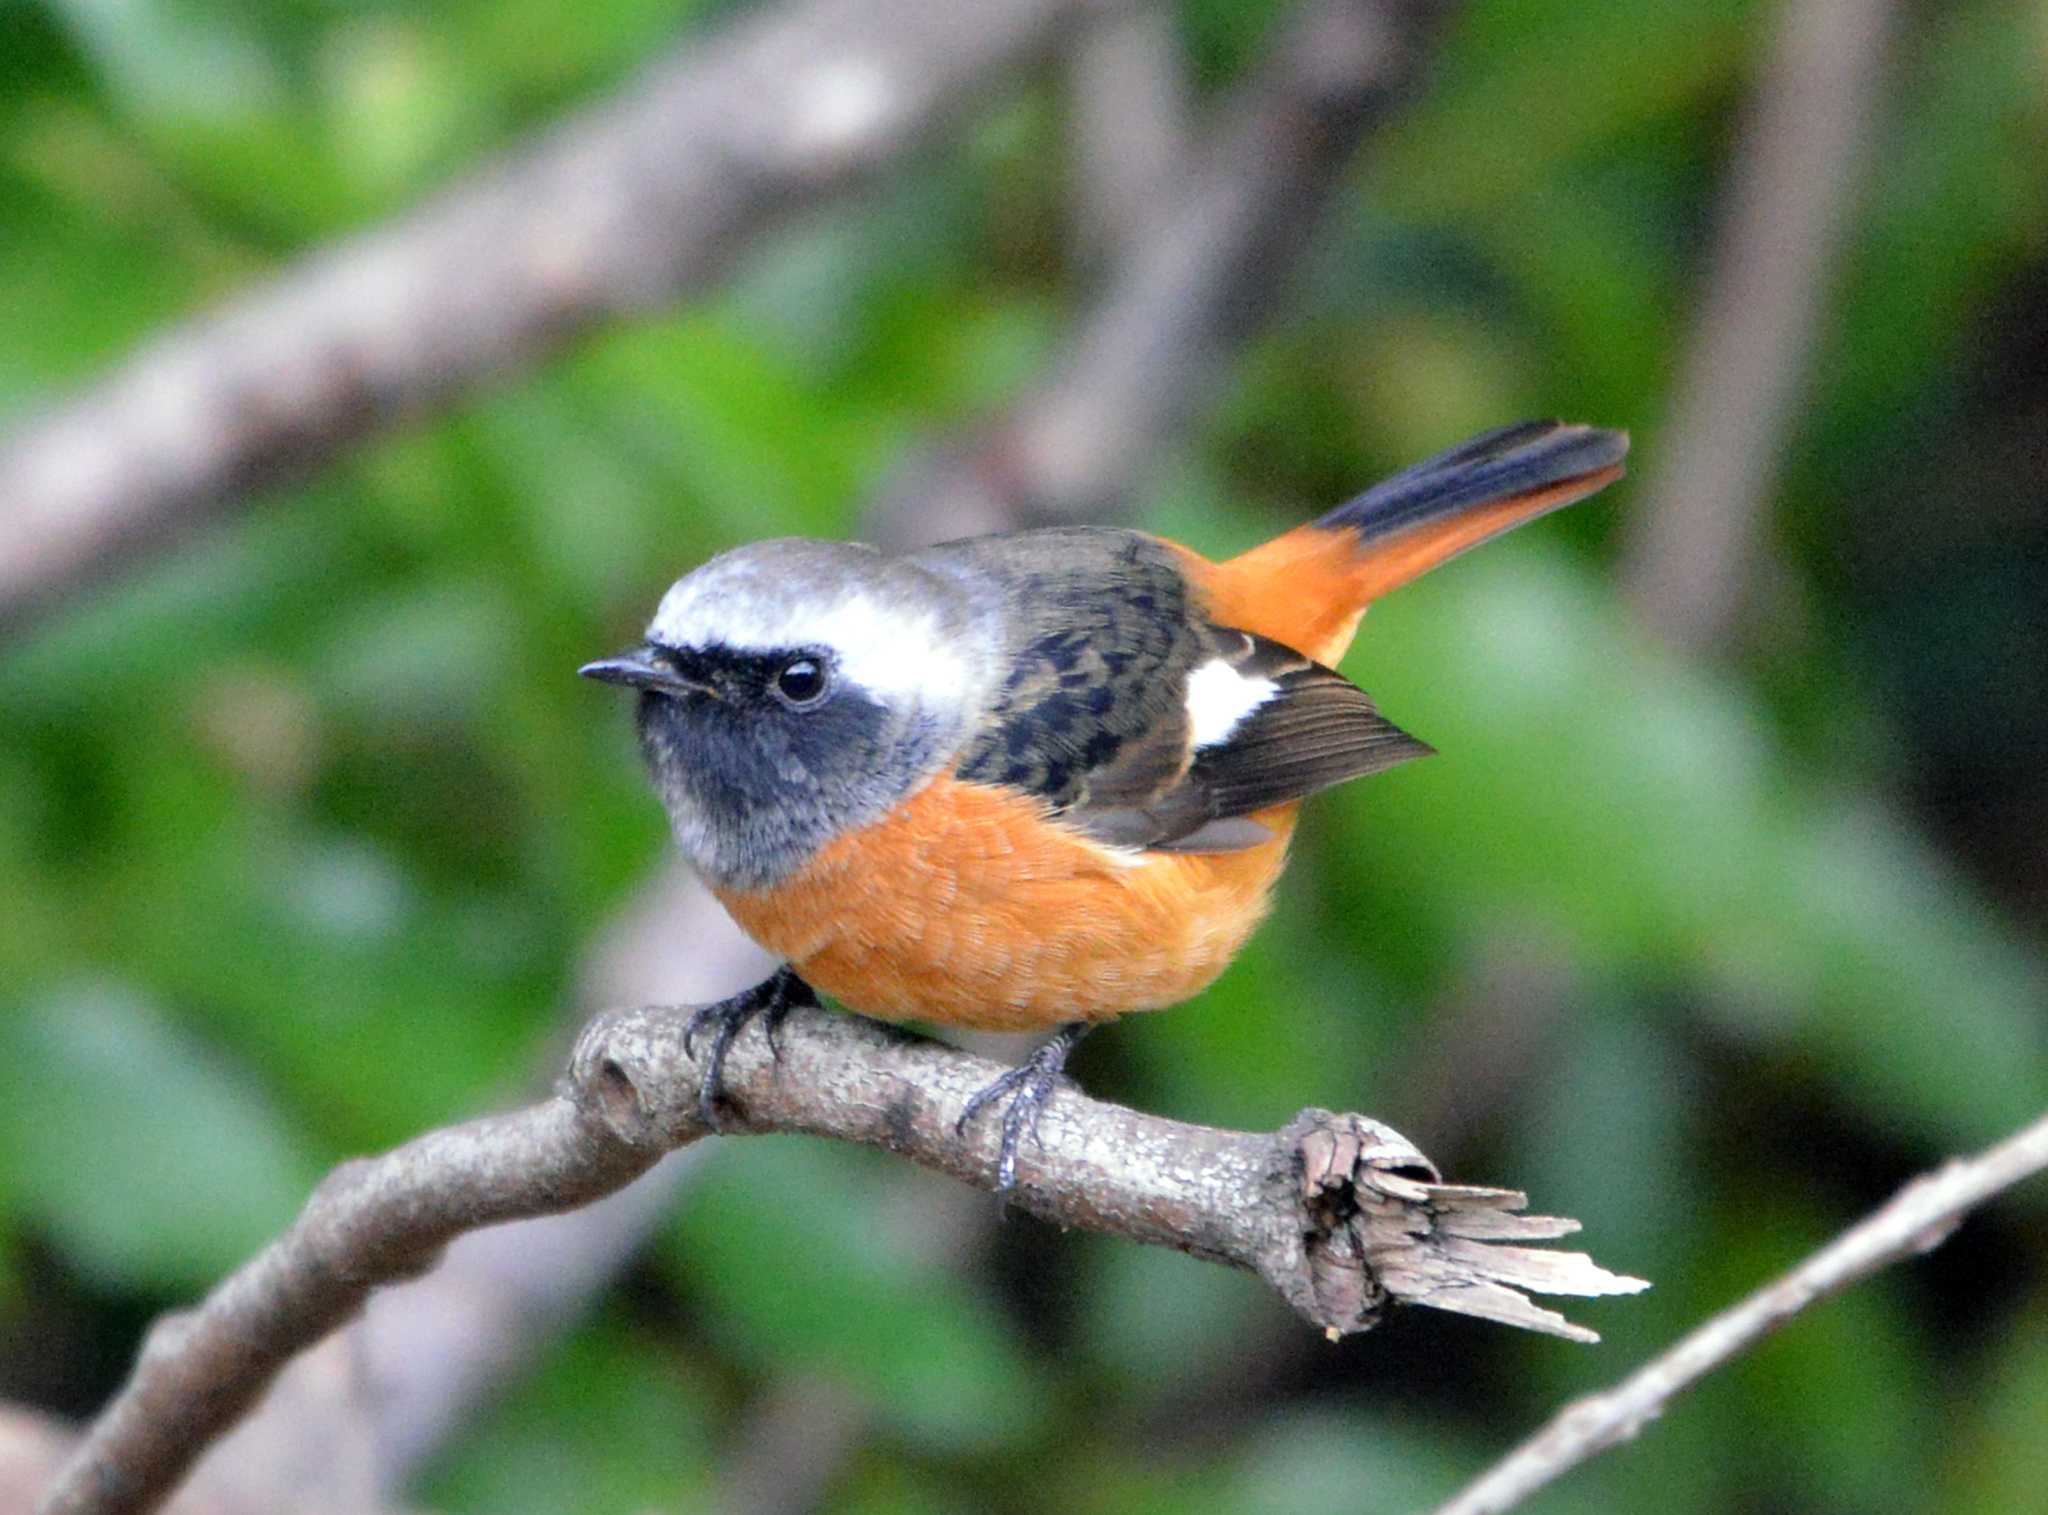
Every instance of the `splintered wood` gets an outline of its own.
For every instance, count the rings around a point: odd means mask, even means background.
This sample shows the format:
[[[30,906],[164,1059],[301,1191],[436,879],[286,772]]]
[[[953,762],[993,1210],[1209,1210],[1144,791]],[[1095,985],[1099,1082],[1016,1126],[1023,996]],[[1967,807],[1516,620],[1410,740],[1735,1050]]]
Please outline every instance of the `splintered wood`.
[[[1290,1129],[1300,1161],[1301,1195],[1311,1228],[1303,1240],[1309,1297],[1292,1299],[1297,1309],[1324,1328],[1331,1340],[1375,1325],[1391,1303],[1420,1304],[1591,1344],[1598,1335],[1531,1301],[1529,1293],[1586,1297],[1635,1293],[1649,1287],[1647,1281],[1609,1272],[1584,1254],[1523,1245],[1567,1236],[1581,1229],[1576,1219],[1521,1214],[1528,1200],[1520,1191],[1443,1183],[1433,1164],[1399,1132],[1364,1117],[1306,1110]]]

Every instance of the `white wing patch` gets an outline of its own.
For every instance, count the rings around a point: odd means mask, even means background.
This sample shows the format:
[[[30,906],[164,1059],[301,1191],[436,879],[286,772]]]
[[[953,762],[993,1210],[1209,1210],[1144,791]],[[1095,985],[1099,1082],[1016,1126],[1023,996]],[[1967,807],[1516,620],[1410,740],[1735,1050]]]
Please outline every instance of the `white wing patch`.
[[[1224,743],[1239,724],[1276,693],[1278,686],[1272,678],[1248,677],[1220,657],[1198,666],[1188,676],[1185,697],[1193,748],[1200,749]]]

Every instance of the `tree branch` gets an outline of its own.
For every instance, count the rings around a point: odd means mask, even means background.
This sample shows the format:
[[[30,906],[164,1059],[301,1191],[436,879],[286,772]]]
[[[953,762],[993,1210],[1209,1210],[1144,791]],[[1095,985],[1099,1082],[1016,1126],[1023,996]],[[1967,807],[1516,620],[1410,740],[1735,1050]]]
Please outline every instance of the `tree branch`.
[[[659,1008],[606,1013],[585,1028],[561,1094],[535,1107],[439,1130],[382,1156],[342,1165],[321,1184],[292,1228],[189,1312],[154,1326],[128,1384],[104,1412],[40,1506],[42,1515],[112,1515],[154,1508],[203,1450],[257,1400],[285,1361],[346,1321],[377,1286],[426,1271],[449,1240],[471,1229],[584,1204],[627,1183],[668,1151],[706,1135],[696,1108],[701,1068],[683,1049],[684,1014]],[[1516,1291],[1593,1295],[1637,1291],[1644,1283],[1604,1271],[1584,1256],[1521,1245],[1571,1233],[1577,1222],[1518,1214],[1524,1197],[1509,1191],[1442,1185],[1425,1158],[1398,1133],[1362,1117],[1307,1110],[1278,1134],[1239,1133],[1157,1119],[1063,1089],[1046,1109],[1042,1148],[1028,1150],[1016,1203],[1046,1219],[1176,1249],[1255,1272],[1332,1336],[1370,1328],[1393,1302],[1432,1305],[1581,1340],[1596,1339]],[[779,1032],[779,1058],[756,1027],[736,1041],[726,1071],[739,1131],[810,1133],[882,1148],[982,1187],[991,1187],[998,1122],[953,1129],[968,1096],[1002,1071],[998,1064],[855,1017],[819,1011],[796,1014]]]
[[[594,107],[396,223],[316,253],[256,291],[155,341],[101,383],[0,442],[0,630],[107,561],[206,516],[257,487],[306,474],[362,435],[433,410],[483,380],[528,365],[603,322],[654,308],[715,279],[754,235],[800,208],[862,185],[1078,21],[1120,9],[1125,0],[980,0],[974,5],[932,5],[923,0],[813,0],[763,13],[713,39],[695,39],[628,93]]]
[[[1955,1160],[1913,1181],[1877,1211],[1786,1274],[1694,1330],[1666,1352],[1611,1389],[1568,1406],[1506,1458],[1438,1510],[1433,1515],[1499,1515],[1590,1457],[1635,1436],[1680,1394],[1803,1311],[1897,1261],[1932,1250],[1946,1240],[1967,1213],[2048,1166],[2048,1116],[1973,1158]]]

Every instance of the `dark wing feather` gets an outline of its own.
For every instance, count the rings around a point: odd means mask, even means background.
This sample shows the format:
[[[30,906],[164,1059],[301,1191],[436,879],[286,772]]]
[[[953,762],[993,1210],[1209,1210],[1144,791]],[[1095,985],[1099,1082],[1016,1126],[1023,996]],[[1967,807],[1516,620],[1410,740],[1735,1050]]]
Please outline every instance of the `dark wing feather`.
[[[1282,644],[1205,620],[1177,557],[1156,539],[1130,531],[1061,528],[970,540],[923,550],[914,561],[1000,602],[1013,641],[1005,649],[1006,675],[953,771],[963,780],[1016,790],[1037,797],[1059,820],[1111,845],[1190,852],[1239,850],[1270,839],[1254,812],[1427,753],[1430,749],[1380,717],[1368,696],[1334,672]],[[1187,699],[1191,674],[1218,658],[1249,679],[1272,679],[1276,690],[1215,745],[1193,747]]]
[[[1430,753],[1432,749],[1383,717],[1365,692],[1329,668],[1311,663],[1278,679],[1279,691],[1244,720],[1222,745],[1198,751],[1185,782],[1205,788],[1215,815],[1243,814],[1307,795],[1347,780],[1375,773]]]
[[[1334,671],[1276,642],[1227,628],[1208,628],[1215,651],[1248,677],[1272,679],[1277,688],[1218,744],[1196,749],[1181,776],[1143,804],[1081,805],[1067,817],[1098,839],[1120,845],[1188,852],[1236,850],[1266,840],[1270,834],[1251,817],[1254,812],[1429,754],[1433,749],[1383,718],[1367,694]]]
[[[979,588],[1006,601],[1005,623],[1017,629],[1017,642],[1006,650],[1007,673],[982,726],[959,758],[956,773],[967,781],[1010,787],[1040,797],[1056,812],[1143,803],[1180,778],[1189,757],[1183,690],[1188,669],[1208,654],[1179,564],[1153,539],[1131,532],[1069,527],[929,548],[919,560],[945,570],[980,572]]]

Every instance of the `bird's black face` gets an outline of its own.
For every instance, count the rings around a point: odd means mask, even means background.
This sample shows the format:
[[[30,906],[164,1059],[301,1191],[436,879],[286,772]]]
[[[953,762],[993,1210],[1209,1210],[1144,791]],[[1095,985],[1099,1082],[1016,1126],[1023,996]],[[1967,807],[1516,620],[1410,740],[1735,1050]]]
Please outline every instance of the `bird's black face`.
[[[679,699],[700,695],[745,707],[770,697],[791,711],[819,707],[833,692],[837,663],[829,648],[794,649],[778,653],[740,652],[718,646],[706,650],[650,642],[617,656],[586,664],[578,671],[584,676]]]
[[[715,883],[738,889],[764,888],[786,877],[836,835],[882,815],[930,770],[942,738],[929,720],[893,713],[884,701],[847,678],[829,647],[797,647],[765,652],[721,647],[683,648],[652,644],[584,668],[586,676],[639,688],[637,722],[644,754],[684,852]]]

